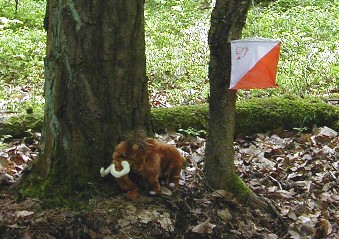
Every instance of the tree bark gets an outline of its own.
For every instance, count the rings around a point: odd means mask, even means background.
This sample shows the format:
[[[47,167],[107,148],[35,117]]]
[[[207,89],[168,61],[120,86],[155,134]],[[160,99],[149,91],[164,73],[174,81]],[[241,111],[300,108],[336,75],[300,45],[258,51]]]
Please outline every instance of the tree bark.
[[[242,30],[246,20],[248,9],[250,5],[250,0],[217,0],[216,4],[211,16],[211,25],[209,33],[210,58],[209,69],[210,92],[209,105],[208,133],[205,159],[206,163],[205,168],[206,176],[210,186],[215,189],[228,189],[237,194],[248,194],[249,191],[237,176],[234,167],[234,151],[233,146],[235,119],[236,90],[229,90],[231,66],[231,54],[229,41],[240,38]]]
[[[148,100],[144,32],[144,0],[107,1],[95,0],[91,1],[81,0],[48,0],[47,15],[44,22],[47,29],[47,53],[45,61],[45,116],[40,156],[33,168],[33,175],[43,178],[50,193],[55,193],[55,189],[65,194],[82,193],[90,187],[95,188],[102,183],[99,172],[100,167],[110,164],[112,152],[121,135],[140,127],[150,129],[150,112]]]

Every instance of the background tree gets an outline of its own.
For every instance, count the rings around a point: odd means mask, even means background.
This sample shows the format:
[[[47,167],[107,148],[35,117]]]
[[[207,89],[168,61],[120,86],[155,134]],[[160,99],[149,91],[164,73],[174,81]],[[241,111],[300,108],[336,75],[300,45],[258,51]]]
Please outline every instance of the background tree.
[[[107,1],[95,0],[90,2],[82,0],[63,1],[59,0],[48,0],[45,24],[47,32],[47,53],[45,61],[45,115],[41,146],[41,154],[33,167],[32,178],[43,178],[42,193],[68,195],[75,193],[81,194],[97,187],[101,180],[99,172],[100,167],[110,164],[112,151],[120,136],[133,129],[140,127],[149,128],[150,113],[149,109],[146,71],[144,25],[144,0]]]
[[[205,171],[210,186],[215,189],[227,189],[234,193],[239,197],[243,199],[249,196],[250,190],[236,174],[234,166],[234,153],[233,142],[234,138],[235,116],[236,94],[236,90],[229,90],[231,66],[230,40],[239,39],[246,21],[247,14],[250,4],[250,0],[217,0],[211,16],[211,25],[209,33],[210,58],[209,69],[210,94],[209,105],[208,133],[205,158],[206,162]]]

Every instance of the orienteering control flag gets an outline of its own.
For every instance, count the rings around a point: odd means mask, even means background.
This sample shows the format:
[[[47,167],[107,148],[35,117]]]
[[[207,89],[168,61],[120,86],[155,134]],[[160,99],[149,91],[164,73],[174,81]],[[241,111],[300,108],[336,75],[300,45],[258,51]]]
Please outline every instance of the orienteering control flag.
[[[280,42],[275,40],[262,38],[250,38],[252,39],[235,40],[231,42],[231,76],[230,89],[245,89],[268,88],[277,87],[276,81],[277,67],[280,50]]]

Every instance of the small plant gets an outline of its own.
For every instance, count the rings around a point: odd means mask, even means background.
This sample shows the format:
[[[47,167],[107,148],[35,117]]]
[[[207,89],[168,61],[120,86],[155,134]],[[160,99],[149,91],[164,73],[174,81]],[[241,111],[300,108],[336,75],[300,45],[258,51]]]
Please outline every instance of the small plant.
[[[186,136],[191,136],[195,137],[200,136],[205,137],[207,134],[208,133],[204,130],[197,130],[193,128],[189,127],[191,128],[183,129],[179,129],[179,132]]]
[[[4,149],[9,146],[6,145],[6,142],[7,140],[12,138],[12,135],[2,135],[0,138],[0,150]]]
[[[309,129],[306,127],[294,127],[296,128],[292,128],[300,134],[301,133],[307,132]]]

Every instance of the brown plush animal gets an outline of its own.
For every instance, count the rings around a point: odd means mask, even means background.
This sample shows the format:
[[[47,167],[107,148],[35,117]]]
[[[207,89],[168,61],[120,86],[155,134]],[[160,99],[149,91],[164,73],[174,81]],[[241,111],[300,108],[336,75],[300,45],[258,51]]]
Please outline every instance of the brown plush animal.
[[[102,167],[101,172],[102,176],[106,175],[110,172],[115,177],[120,188],[128,192],[127,196],[130,198],[135,198],[139,195],[137,186],[130,178],[128,174],[130,171],[135,174],[143,178],[151,196],[161,192],[159,181],[160,178],[164,178],[167,186],[170,188],[175,189],[179,187],[180,172],[184,164],[185,160],[174,146],[166,144],[158,140],[144,136],[143,134],[138,134],[119,143],[115,148],[112,164],[105,171]]]

